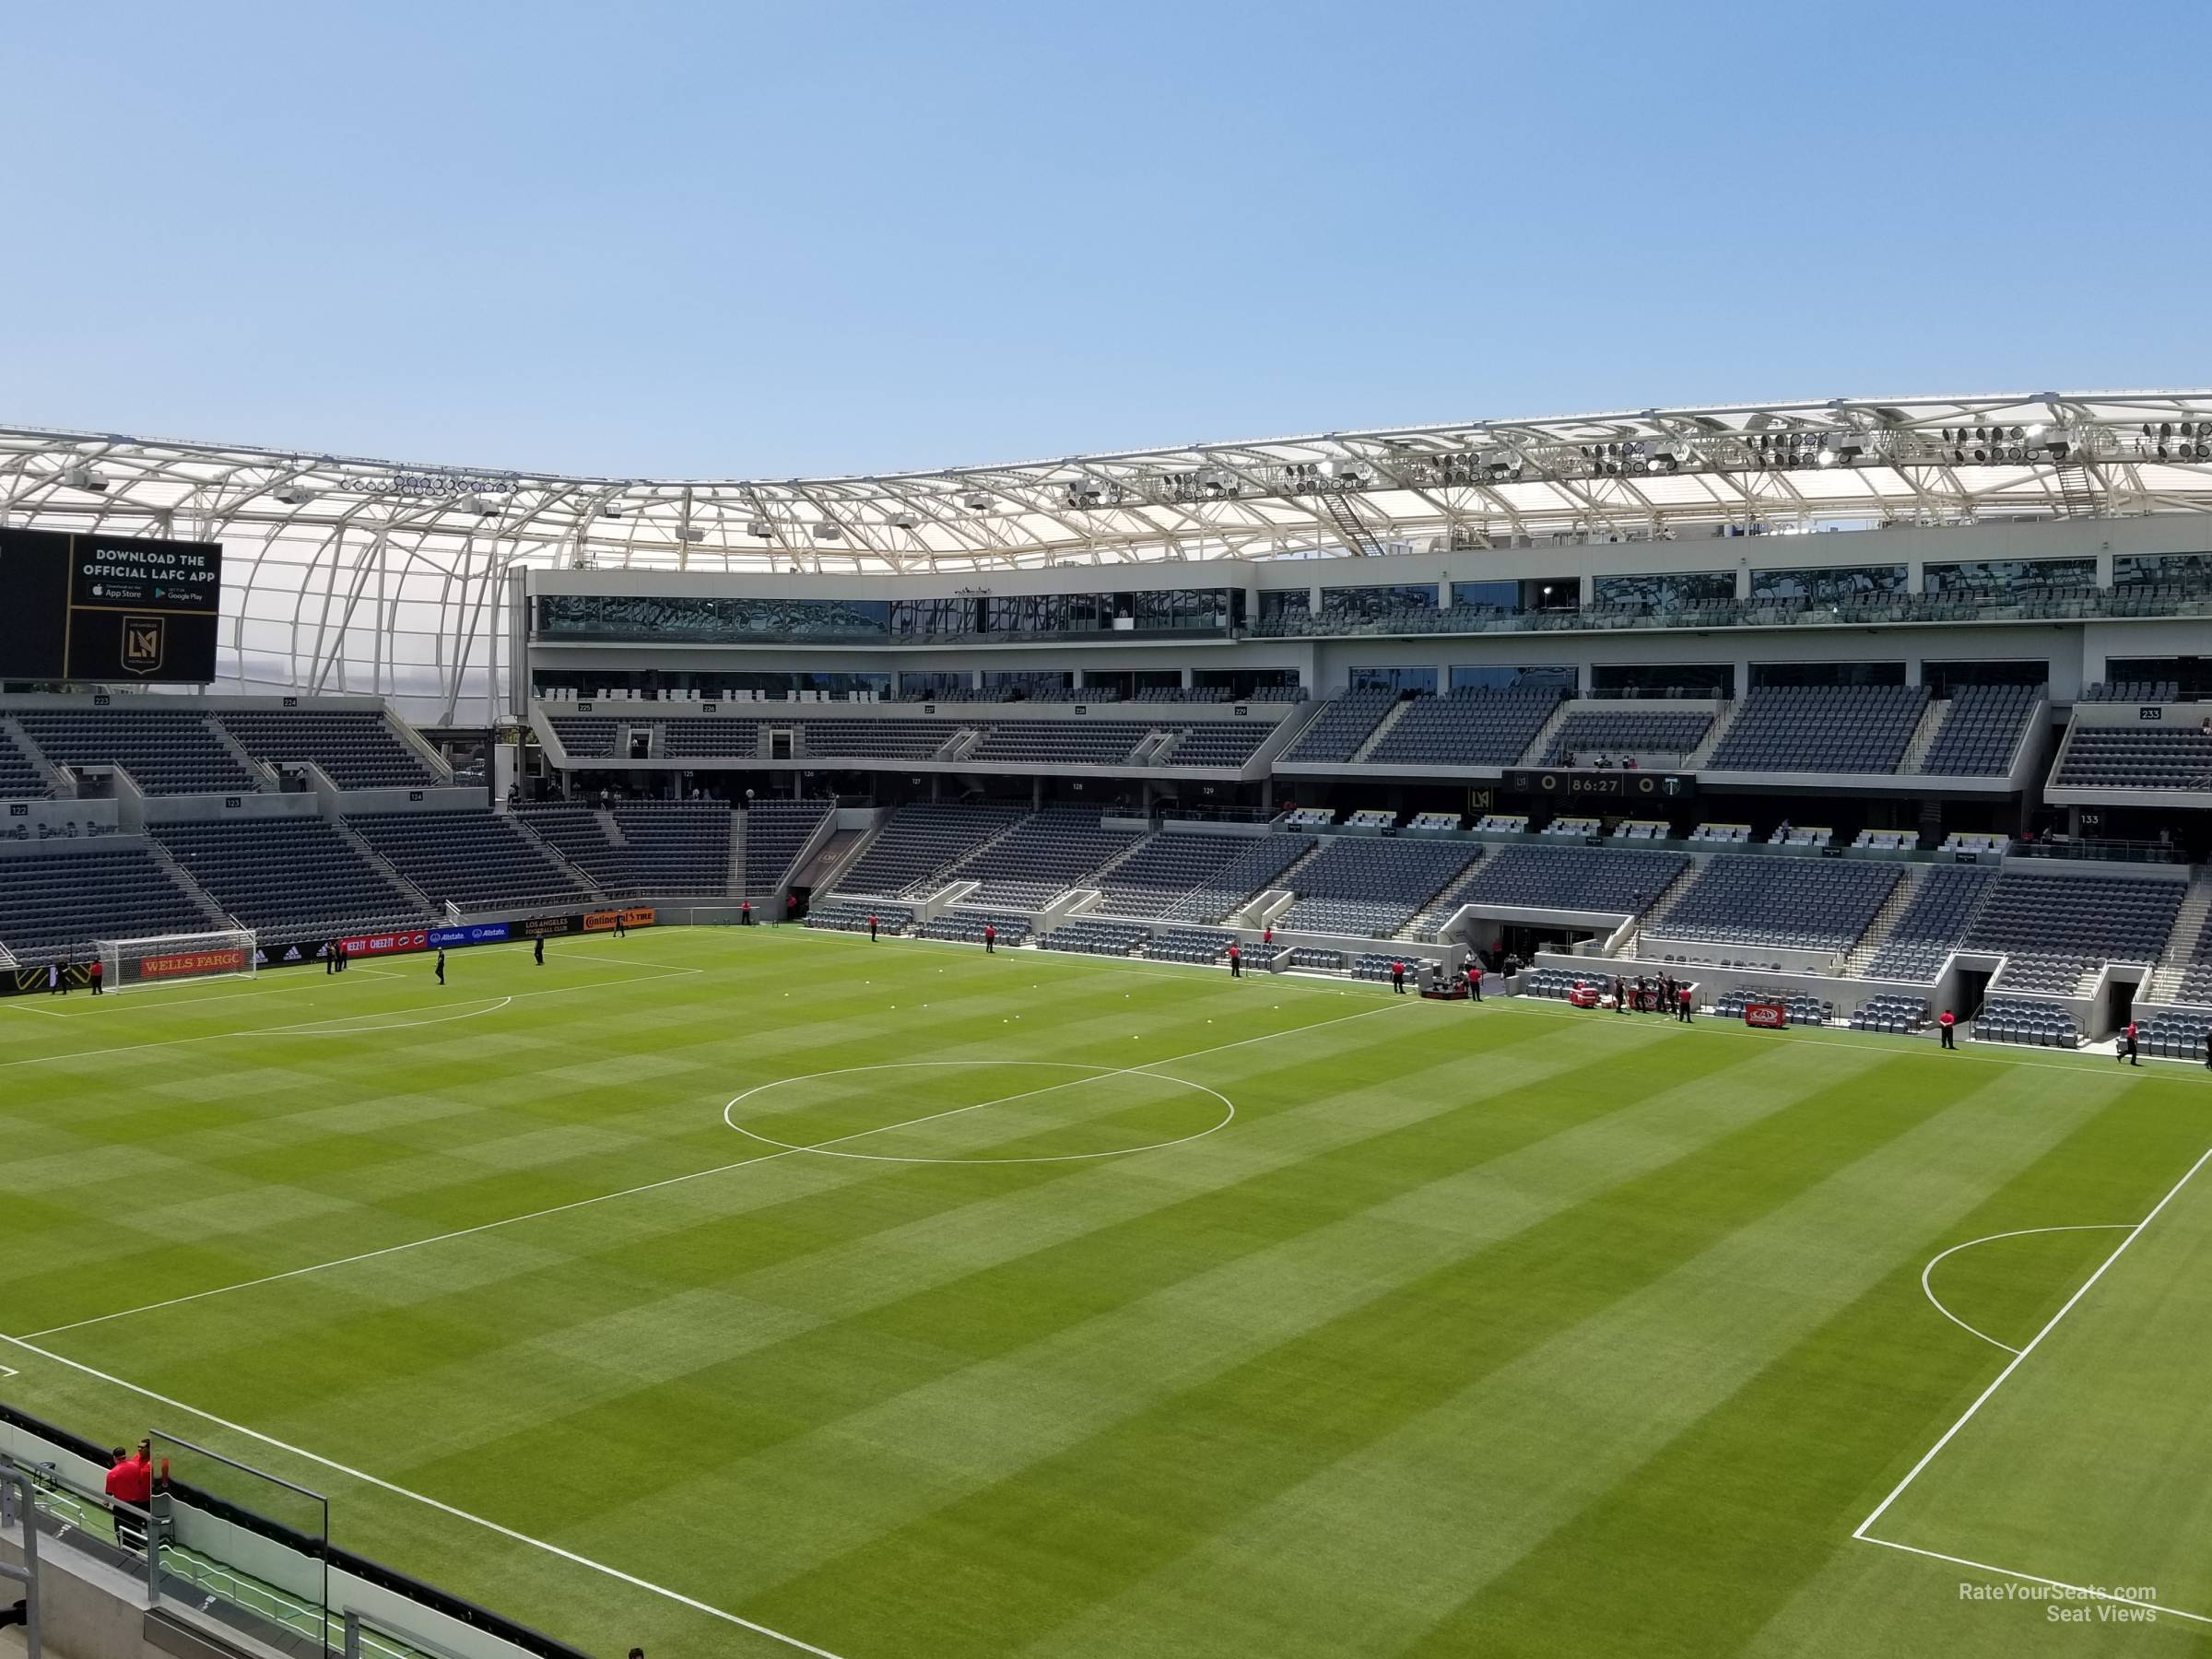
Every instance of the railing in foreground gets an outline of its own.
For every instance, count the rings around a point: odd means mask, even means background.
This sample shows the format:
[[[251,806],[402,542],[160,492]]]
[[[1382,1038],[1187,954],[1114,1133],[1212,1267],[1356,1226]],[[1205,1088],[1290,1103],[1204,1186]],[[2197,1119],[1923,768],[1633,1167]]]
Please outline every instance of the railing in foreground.
[[[110,1458],[100,1446],[0,1404],[0,1524],[8,1524],[17,1496],[29,1506],[23,1541],[27,1561],[42,1543],[144,1582],[146,1601],[310,1659],[342,1651],[352,1659],[586,1659],[580,1651],[489,1610],[334,1545],[328,1540],[328,1501],[318,1493],[176,1436],[147,1435],[156,1470],[168,1469],[144,1509],[107,1497],[104,1486]]]

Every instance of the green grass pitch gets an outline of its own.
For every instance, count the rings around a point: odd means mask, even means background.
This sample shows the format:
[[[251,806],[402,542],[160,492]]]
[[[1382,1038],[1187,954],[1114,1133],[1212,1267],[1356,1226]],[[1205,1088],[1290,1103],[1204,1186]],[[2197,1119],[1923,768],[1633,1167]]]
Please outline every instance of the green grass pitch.
[[[789,1654],[761,1626],[845,1659],[1530,1654],[2176,1654],[2211,1648],[2212,1539],[2212,1173],[2184,1180],[2212,1143],[2212,1081],[2197,1069],[1576,1013],[1553,1005],[1430,1005],[1373,987],[764,929],[653,933],[455,953],[442,990],[422,958],[136,994],[0,1005],[0,1395],[104,1442],[158,1428],[227,1450],[331,1494],[336,1539],[601,1653]],[[2045,1601],[2041,1579],[2136,1598]]]

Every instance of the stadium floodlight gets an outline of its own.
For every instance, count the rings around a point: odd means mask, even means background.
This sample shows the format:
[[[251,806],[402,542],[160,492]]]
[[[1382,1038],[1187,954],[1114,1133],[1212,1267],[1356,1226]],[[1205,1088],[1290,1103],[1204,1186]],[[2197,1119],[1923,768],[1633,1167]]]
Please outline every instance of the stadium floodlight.
[[[971,512],[984,512],[990,508],[990,498],[980,493],[975,493],[964,498],[961,502],[962,507]]]
[[[64,474],[64,483],[69,488],[94,493],[104,493],[109,488],[108,481],[94,472],[90,466],[81,462],[68,467]]]
[[[913,531],[919,527],[919,516],[910,512],[901,512],[891,515],[888,522],[893,528],[902,531]]]
[[[679,526],[677,533],[680,540],[690,545],[703,542],[706,538],[705,529],[696,525],[687,524]]]
[[[771,522],[764,518],[757,518],[749,521],[747,529],[747,535],[765,539],[773,537],[774,527]]]
[[[287,506],[298,507],[306,505],[317,499],[317,492],[296,483],[284,486],[274,492],[275,500]]]
[[[618,520],[623,517],[623,510],[618,505],[612,502],[601,503],[597,511],[597,516],[604,519]]]

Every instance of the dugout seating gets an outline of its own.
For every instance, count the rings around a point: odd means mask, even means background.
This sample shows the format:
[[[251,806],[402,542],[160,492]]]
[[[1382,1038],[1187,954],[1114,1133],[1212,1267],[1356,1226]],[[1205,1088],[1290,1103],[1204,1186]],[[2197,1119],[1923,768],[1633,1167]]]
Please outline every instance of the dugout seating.
[[[2206,1054],[2206,1031],[2212,1029],[2212,1012],[2160,1011],[2147,1015],[2139,1021],[2138,1046],[2140,1053],[2157,1057],[2204,1064]]]
[[[1705,766],[1712,771],[1779,771],[1862,774],[1896,772],[1927,702],[1927,690],[1922,686],[1766,687],[1750,690]]]
[[[1455,879],[1482,850],[1455,842],[1356,838],[1331,841],[1311,862],[1299,868],[1289,885],[1300,897],[1277,923],[1279,929],[1385,936],[1406,925],[1430,900]]]
[[[1950,698],[1948,711],[1919,768],[1922,773],[1952,776],[2001,776],[2006,773],[2030,715],[2041,695],[2041,688],[2015,685],[1983,685],[1959,687]]]
[[[1230,946],[1237,941],[1230,933],[1199,929],[1178,929],[1155,933],[1143,948],[1143,955],[1149,959],[1165,960],[1201,965],[1213,964],[1225,959]]]
[[[1994,869],[1981,865],[1931,865],[1914,895],[1866,967],[1867,977],[1932,982],[1946,959],[1966,935],[1996,876]]]
[[[0,857],[0,941],[27,967],[81,956],[94,940],[209,931],[226,924],[223,918],[209,915],[171,876],[145,841],[117,837],[69,853]]]
[[[1253,840],[1231,836],[1176,831],[1171,828],[1150,838],[1095,881],[1101,900],[1092,913],[1102,916],[1156,917],[1225,872],[1255,845]]]
[[[152,833],[187,873],[225,912],[255,931],[264,946],[430,921],[419,900],[400,888],[338,830],[317,817],[291,817],[206,823],[174,823],[157,826]]]
[[[261,781],[242,765],[211,728],[206,714],[194,706],[175,708],[22,709],[12,712],[25,733],[51,762],[74,768],[93,765],[118,765],[147,794],[241,794],[255,792]]]
[[[1031,929],[1028,919],[1018,915],[953,910],[920,926],[919,937],[982,945],[986,928],[995,926],[995,943],[1002,947],[1022,944]]]
[[[1658,897],[1692,862],[1687,854],[1670,852],[1522,843],[1499,849],[1462,888],[1460,903],[1621,914],[1639,912]]]
[[[946,880],[978,880],[982,885],[961,902],[1037,910],[1065,888],[1082,884],[1081,878],[1135,846],[1141,833],[1102,828],[1098,810],[1056,807],[1041,811],[994,841],[969,855],[946,872]]]
[[[1712,1011],[1718,1018],[1741,1021],[1747,1005],[1750,1003],[1778,1003],[1784,1006],[1790,1025],[1825,1025],[1834,1018],[1833,1002],[1806,994],[1794,994],[1766,991],[1754,988],[1737,988],[1724,994],[1713,1005]]]
[[[394,732],[379,711],[351,709],[227,711],[217,716],[221,726],[255,759],[265,763],[312,762],[342,790],[384,787],[418,788],[448,782]]]
[[[1900,994],[1883,994],[1871,998],[1852,1012],[1847,1022],[1851,1030],[1895,1034],[1908,1034],[1925,1027],[1929,1018],[1929,1006],[1925,999]]]
[[[832,806],[830,802],[756,799],[746,807],[743,849],[743,891],[753,896],[775,892]],[[722,830],[723,884],[727,878],[729,821],[725,808]],[[702,849],[697,856],[703,862],[709,854]],[[626,835],[630,831],[628,821],[622,819]]]
[[[2070,1011],[2060,1004],[2014,997],[1993,996],[1986,998],[1971,1023],[1971,1031],[1975,1041],[2005,1042],[2070,1049],[2078,1048],[2081,1039],[2078,1024]]]
[[[838,884],[840,893],[895,895],[937,881],[943,872],[1027,816],[1023,808],[944,803],[911,803],[896,809],[877,837]]]
[[[1559,687],[1534,688],[1465,688],[1441,696],[1421,695],[1411,700],[1365,759],[1373,764],[1509,766],[1515,762],[1535,739],[1559,703],[1562,693]]]
[[[1808,859],[1778,869],[1772,858],[1748,854],[1719,854],[1713,857],[1664,915],[1647,924],[1649,937],[1809,950],[1842,950],[1860,938],[1897,885],[1900,865]]]
[[[371,847],[436,903],[479,909],[548,903],[583,903],[602,896],[541,851],[539,844],[511,820],[486,810],[369,815],[347,820]]]
[[[1084,919],[1064,924],[1041,937],[1040,948],[1112,957],[1127,957],[1150,939],[1151,930],[1137,924]]]
[[[913,912],[904,907],[890,905],[874,906],[841,902],[812,908],[803,924],[810,928],[866,934],[871,915],[877,918],[879,935],[892,935],[903,934],[914,924]]]
[[[2001,990],[2070,993],[2087,969],[2105,961],[2157,962],[2163,951],[2186,888],[2182,882],[2109,877],[2070,877],[2007,870],[2000,875],[1977,913],[1964,943],[1971,949],[2004,952],[2009,958],[1997,982]]]

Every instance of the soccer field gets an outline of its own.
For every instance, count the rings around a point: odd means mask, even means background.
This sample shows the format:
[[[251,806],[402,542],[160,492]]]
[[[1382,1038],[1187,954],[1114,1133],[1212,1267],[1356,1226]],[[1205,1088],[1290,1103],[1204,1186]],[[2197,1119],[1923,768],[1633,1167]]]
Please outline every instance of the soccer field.
[[[2178,1654],[2212,1647],[2212,1081],[2194,1069],[1601,1015],[1546,1004],[1433,1005],[1369,986],[764,929],[678,931],[455,953],[442,989],[422,958],[113,996],[0,1003],[0,1397],[106,1443],[160,1428],[329,1492],[335,1540],[600,1653],[940,1656],[1636,1654]],[[2136,1599],[2041,1601],[2042,1580]]]

